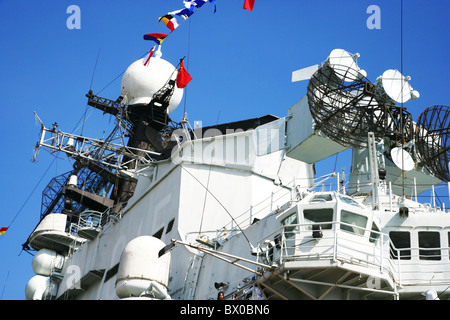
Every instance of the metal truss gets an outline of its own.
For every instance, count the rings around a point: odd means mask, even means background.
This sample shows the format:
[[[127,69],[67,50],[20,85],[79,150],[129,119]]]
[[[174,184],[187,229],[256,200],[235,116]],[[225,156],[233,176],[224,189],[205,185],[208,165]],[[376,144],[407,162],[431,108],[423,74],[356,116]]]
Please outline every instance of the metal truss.
[[[126,146],[123,141],[124,135],[121,131],[121,127],[119,124],[106,140],[101,140],[63,132],[56,129],[56,124],[51,129],[47,128],[41,123],[41,130],[40,139],[35,147],[35,153],[34,157],[36,158],[37,152],[41,147],[48,149],[51,153],[58,152],[62,152],[66,154],[70,157],[78,160],[83,164],[91,161],[111,170],[116,170],[126,175],[130,170],[136,169],[141,165],[147,165],[152,163],[162,155],[160,153]],[[122,143],[115,143],[111,141],[121,140]]]

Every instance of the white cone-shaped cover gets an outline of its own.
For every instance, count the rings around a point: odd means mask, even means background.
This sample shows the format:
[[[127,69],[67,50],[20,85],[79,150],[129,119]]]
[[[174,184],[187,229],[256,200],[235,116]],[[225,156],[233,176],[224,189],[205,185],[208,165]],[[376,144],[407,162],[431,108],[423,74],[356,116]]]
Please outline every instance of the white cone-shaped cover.
[[[150,102],[153,95],[166,84],[169,79],[176,79],[177,75],[177,70],[171,63],[161,58],[161,51],[157,50],[148,62],[148,55],[145,57],[136,61],[128,67],[122,78],[121,85],[121,94],[124,98],[127,104],[130,105]],[[178,88],[175,84],[175,89],[170,101],[168,109],[169,114],[175,110],[180,103],[183,96],[183,89]]]

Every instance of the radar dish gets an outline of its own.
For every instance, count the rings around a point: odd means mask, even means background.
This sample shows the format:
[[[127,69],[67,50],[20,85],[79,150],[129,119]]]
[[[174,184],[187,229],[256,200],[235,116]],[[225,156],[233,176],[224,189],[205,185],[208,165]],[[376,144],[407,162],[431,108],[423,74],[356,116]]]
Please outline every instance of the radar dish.
[[[376,83],[376,87],[379,98],[381,98],[383,102],[391,104],[400,103],[406,102],[411,99],[415,99],[419,98],[419,93],[413,89],[409,83],[411,77],[405,77],[397,70],[393,70],[391,69],[384,72],[382,76],[378,77]]]
[[[450,155],[450,107],[442,105],[436,105],[427,108],[421,113],[417,121],[416,130],[416,146],[423,165],[434,175],[443,181],[450,182],[450,171],[449,167]]]
[[[342,49],[334,49],[330,54],[327,60],[327,63],[333,70],[335,66],[339,66],[339,70],[341,71],[346,68],[349,72],[339,72],[337,74],[343,81],[350,82],[356,80],[359,74],[351,71],[360,71],[356,61],[352,55],[346,51]],[[355,57],[359,57],[359,54],[356,54]]]
[[[409,153],[403,149],[399,147],[398,147],[391,149],[391,157],[393,161],[396,166],[404,171],[410,171],[414,169],[415,164],[413,159]]]
[[[376,98],[375,86],[362,76],[358,69],[351,69],[348,63],[344,65],[333,65],[325,64],[314,73],[308,85],[307,93],[310,110],[316,124],[316,128],[321,130],[328,138],[346,147],[367,148],[368,133],[373,132],[376,137],[393,136],[393,140],[397,140],[401,137],[410,140],[412,136],[412,117],[405,109],[378,102]],[[345,81],[349,79],[355,79],[352,81]]]

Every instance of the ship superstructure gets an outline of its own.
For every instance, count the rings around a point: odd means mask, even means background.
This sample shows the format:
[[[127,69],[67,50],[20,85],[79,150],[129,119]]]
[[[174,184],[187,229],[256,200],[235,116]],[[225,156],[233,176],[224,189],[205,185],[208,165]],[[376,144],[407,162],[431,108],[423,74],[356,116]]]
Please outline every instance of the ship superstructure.
[[[191,127],[185,116],[178,124],[169,117],[181,100],[184,91],[176,86],[177,68],[163,59],[160,45],[156,54],[134,62],[123,75],[120,98],[111,100],[87,93],[88,104],[116,117],[118,125],[107,139],[99,140],[65,133],[43,125],[38,147],[65,153],[75,160],[74,170],[53,180],[44,193],[41,221],[23,246],[34,251],[33,269],[36,273],[27,286],[27,299],[215,299],[220,290],[227,299],[393,299],[448,298],[450,281],[450,215],[442,208],[417,202],[417,195],[449,178],[448,120],[450,108],[441,105],[427,108],[415,123],[403,104],[420,96],[409,84],[410,78],[390,69],[371,84],[357,62],[358,56],[336,48],[322,64],[293,72],[293,81],[309,81],[307,93],[281,118],[270,115],[207,127]],[[354,150],[348,186],[336,171],[322,177],[315,177],[314,164],[348,149]],[[325,189],[326,181],[337,181],[333,190]]]

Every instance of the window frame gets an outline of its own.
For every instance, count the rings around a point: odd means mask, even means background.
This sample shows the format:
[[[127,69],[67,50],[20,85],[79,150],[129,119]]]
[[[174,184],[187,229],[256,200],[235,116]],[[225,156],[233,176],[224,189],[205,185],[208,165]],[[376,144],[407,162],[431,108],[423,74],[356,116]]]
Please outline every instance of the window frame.
[[[392,246],[391,248],[390,253],[391,258],[397,260],[397,259],[404,260],[411,260],[412,256],[411,252],[412,252],[411,242],[412,238],[412,234],[411,231],[394,230],[390,230],[392,231],[389,231],[389,238],[392,243],[395,247],[397,249],[410,249],[408,250],[401,250],[399,256],[396,255],[396,251],[392,250]],[[406,232],[410,236],[408,237],[409,241],[409,246],[405,246],[401,247],[396,244],[393,239],[392,235],[395,234],[406,234]]]
[[[332,230],[333,228],[333,223],[335,220],[335,210],[332,206],[327,208],[305,208],[302,210],[303,222],[306,224],[312,224],[309,226],[304,225],[304,229],[308,231],[312,231],[312,225],[314,224],[318,224],[320,225],[322,230]],[[312,211],[316,212],[323,211],[331,211],[331,218],[330,220],[324,220],[320,219],[316,220],[312,220],[306,217],[305,212],[311,213]],[[330,212],[326,212],[324,213],[329,214]]]
[[[418,243],[419,255],[419,260],[427,261],[428,260],[434,261],[438,261],[442,260],[441,245],[441,235],[439,231],[418,231],[417,239]],[[427,235],[431,236],[432,233],[434,237],[438,237],[434,239],[427,238],[429,239],[424,239],[423,236]],[[429,244],[426,242],[435,241],[437,240],[437,246],[432,245],[428,246]],[[421,238],[422,235],[422,239]]]
[[[340,212],[339,223],[340,221],[340,230],[341,230],[352,233],[359,236],[364,236],[367,226],[369,219],[367,216],[360,214],[354,212],[349,210],[341,209]],[[359,218],[364,218],[365,220],[364,224],[363,226],[358,224],[352,224],[356,221],[349,222],[351,221],[344,221],[343,218],[343,213],[352,215],[356,216]],[[354,225],[354,227],[347,225],[350,224]],[[346,224],[341,224],[341,223],[345,223]]]
[[[283,232],[285,236],[286,240],[295,237],[296,234],[300,232],[299,223],[299,217],[297,211],[293,211],[295,212],[289,214],[282,219],[281,218],[280,222],[283,228]],[[285,222],[289,219],[293,219],[287,223]]]

